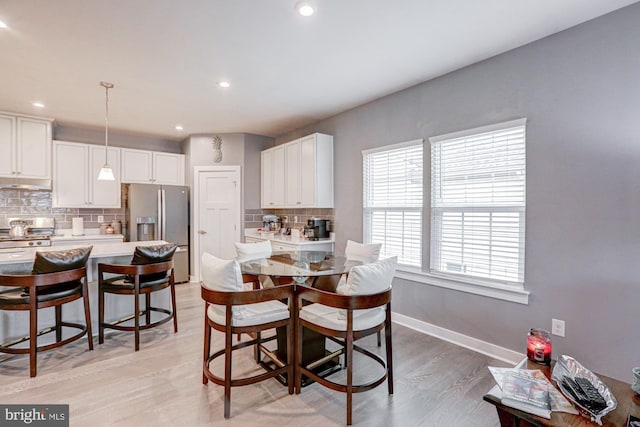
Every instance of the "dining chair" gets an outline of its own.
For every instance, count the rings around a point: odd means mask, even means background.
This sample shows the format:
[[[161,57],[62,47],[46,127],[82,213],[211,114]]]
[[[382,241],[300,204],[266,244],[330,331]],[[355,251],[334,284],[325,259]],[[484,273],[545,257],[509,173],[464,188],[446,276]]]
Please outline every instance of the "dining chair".
[[[92,247],[87,247],[61,251],[36,251],[32,274],[18,275],[0,275],[0,286],[11,288],[0,292],[0,310],[16,310],[29,311],[29,335],[0,345],[0,352],[12,354],[29,354],[30,368],[30,377],[37,376],[37,353],[56,348],[80,339],[86,334],[89,350],[93,350],[89,299],[86,266]],[[62,309],[63,305],[82,298],[85,320],[85,325],[74,322],[64,321]],[[55,314],[55,325],[38,331],[38,310],[54,306]],[[38,346],[38,337],[55,331],[55,342]],[[63,338],[64,328],[71,328],[80,330],[75,335]],[[29,341],[29,348],[11,348],[25,341]]]
[[[271,257],[272,253],[272,244],[268,241],[261,241],[263,242],[247,243],[236,242],[235,245],[237,255],[236,259],[239,263],[259,260]],[[254,289],[257,289],[261,286],[266,288],[275,286],[274,285],[270,277],[262,275],[256,276],[243,274],[243,282],[246,283],[252,284]]]
[[[292,310],[294,287],[289,285],[278,286],[266,289],[244,290],[241,271],[237,260],[224,260],[203,252],[201,264],[201,295],[205,303],[203,374],[202,380],[205,385],[210,381],[224,387],[224,418],[230,418],[231,388],[255,383],[278,376],[286,375],[288,379],[288,389],[290,395],[294,392],[294,347],[293,343],[294,325]],[[273,368],[252,376],[237,378],[232,377],[232,358],[233,352],[253,345],[258,351],[258,360],[263,352],[273,364]],[[287,327],[287,353],[286,360],[281,360],[277,353],[266,349],[263,344],[275,339],[276,335],[263,339],[253,339],[233,344],[233,336],[237,334],[256,334],[277,327]],[[211,348],[211,339],[212,329],[224,333],[224,347],[212,353]],[[224,355],[224,375],[220,376],[213,373],[212,365],[215,359]]]
[[[142,246],[136,247],[130,265],[99,263],[98,268],[99,320],[99,345],[104,343],[104,329],[111,329],[134,332],[134,342],[135,351],[139,351],[140,343],[140,331],[156,327],[173,319],[174,333],[178,333],[173,260],[173,256],[177,248],[178,244],[163,244],[165,245]],[[105,294],[133,296],[133,314],[120,319],[109,322],[105,321]],[[171,309],[151,306],[151,294],[168,288],[170,291]],[[152,320],[152,311],[165,315],[157,320]],[[140,295],[145,297],[144,310],[140,309]],[[120,324],[131,320],[135,321],[132,327]],[[144,325],[139,321],[144,316]]]
[[[296,316],[297,343],[296,360],[296,393],[300,393],[303,375],[333,390],[347,393],[347,424],[352,425],[352,395],[372,389],[387,380],[389,394],[393,394],[392,343],[391,334],[391,286],[398,258],[394,257],[368,264],[353,267],[340,294],[328,292],[308,287],[297,288],[296,306],[299,311]],[[346,383],[331,380],[331,375],[323,378],[312,370],[311,365],[306,365],[301,361],[303,328],[309,328],[323,335],[343,347],[346,369]],[[354,350],[382,365],[383,372],[374,379],[358,384],[353,384],[354,368]],[[386,359],[356,344],[357,340],[385,329],[385,343]]]

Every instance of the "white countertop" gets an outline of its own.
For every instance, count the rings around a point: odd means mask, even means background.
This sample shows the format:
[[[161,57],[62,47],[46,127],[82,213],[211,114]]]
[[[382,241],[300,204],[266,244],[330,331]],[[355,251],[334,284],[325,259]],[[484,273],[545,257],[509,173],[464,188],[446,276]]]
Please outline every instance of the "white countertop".
[[[245,237],[284,243],[299,245],[314,245],[328,243],[335,243],[335,236],[331,232],[331,237],[327,239],[317,240],[308,240],[303,237],[270,233],[261,233],[257,231],[259,229],[251,228],[249,229],[245,229]]]
[[[115,239],[119,238],[124,240],[124,236],[121,234],[99,234],[99,232],[92,233],[93,229],[89,230],[85,230],[85,234],[81,235],[72,235],[72,229],[62,229],[56,230],[56,234],[50,237],[53,242],[54,241],[79,240],[79,241],[86,240],[92,240]],[[97,228],[96,231],[100,231]]]
[[[167,242],[160,240],[154,241],[134,242],[112,243],[107,243],[98,245],[94,245],[90,255],[90,259],[95,258],[111,257],[131,255],[133,254],[136,246],[145,246],[165,244]],[[6,251],[0,252],[0,264],[19,264],[33,262],[36,251],[59,251],[86,246],[82,244],[71,244],[52,247],[40,248],[20,248],[11,250],[11,252]]]

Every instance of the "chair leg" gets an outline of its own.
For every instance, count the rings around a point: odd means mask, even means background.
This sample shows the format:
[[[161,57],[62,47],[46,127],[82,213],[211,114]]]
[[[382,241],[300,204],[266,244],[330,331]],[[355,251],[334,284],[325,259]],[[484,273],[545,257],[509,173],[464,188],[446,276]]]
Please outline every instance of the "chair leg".
[[[105,294],[103,288],[99,284],[99,319],[98,323],[99,331],[99,344],[104,344],[104,321],[105,299]]]
[[[55,326],[56,338],[56,342],[58,342],[62,341],[62,306],[60,305],[56,305],[54,309],[55,311]]]
[[[232,341],[233,335],[231,332],[231,326],[227,325],[227,329],[225,335],[225,380],[224,411],[224,418],[226,419],[230,418],[230,409],[231,379],[232,357]]]
[[[288,366],[287,377],[288,393],[293,394],[295,390],[294,365],[296,358],[296,354],[294,344],[295,339],[292,335],[294,324],[293,320],[290,316],[289,323],[287,326],[287,358],[286,362]]]
[[[378,347],[381,347],[382,344],[381,339],[381,331],[378,331],[377,334],[377,343]]]
[[[146,292],[145,297],[145,320],[147,326],[151,323],[151,309],[150,311],[151,303],[151,294]]]
[[[261,345],[261,332],[257,330],[256,335],[256,344],[254,347],[254,356],[256,363],[260,363],[261,355],[260,347]]]
[[[386,350],[387,372],[388,390],[389,394],[393,394],[393,373],[392,342],[391,309],[390,304],[387,308],[385,327],[385,342]]]
[[[93,350],[93,345],[92,326],[91,322],[90,309],[88,289],[86,277],[82,284],[83,292],[83,301],[84,305],[85,319],[87,330],[87,337],[89,348],[89,350]]]
[[[135,351],[139,351],[140,331],[140,308],[139,293],[135,291],[134,300],[134,325],[135,329],[134,333],[135,337]],[[136,278],[137,281],[137,275]],[[138,291],[138,289],[135,290]]]
[[[296,332],[296,338],[295,361],[295,393],[298,394],[301,392],[301,388],[302,376],[300,369],[302,366],[302,343],[303,327],[298,324],[294,329]]]
[[[174,333],[177,333],[178,331],[177,312],[176,303],[175,286],[175,285],[172,281],[170,288],[171,296],[171,300],[173,317],[174,329]]]
[[[352,409],[353,387],[353,332],[351,328],[350,328],[347,333],[345,341],[346,343],[347,377],[347,425],[352,425]]]
[[[207,312],[207,306],[205,306],[204,327],[204,344],[203,367],[203,373],[202,380],[203,384],[208,384],[208,379],[205,373],[207,360],[210,355],[210,346],[211,332],[211,328],[208,323]]]
[[[37,337],[38,333],[37,326],[37,308],[35,300],[35,291],[30,294],[31,305],[30,310],[30,322],[29,345],[30,369],[30,377],[35,377],[37,373]]]

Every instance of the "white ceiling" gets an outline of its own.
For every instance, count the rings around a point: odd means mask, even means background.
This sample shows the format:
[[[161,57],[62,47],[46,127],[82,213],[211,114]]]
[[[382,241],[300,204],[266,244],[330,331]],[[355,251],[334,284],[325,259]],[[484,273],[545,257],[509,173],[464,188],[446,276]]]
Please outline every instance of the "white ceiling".
[[[58,124],[97,128],[104,127],[104,89],[98,84],[102,79],[116,84],[110,92],[110,129],[180,140],[190,134],[244,132],[275,136],[541,38],[632,3],[637,0],[307,0],[316,5],[317,14],[305,19],[294,10],[295,0],[4,0],[0,1],[0,17],[9,27],[0,31],[0,110],[55,118]],[[224,90],[215,83],[227,79],[233,86]],[[33,101],[42,101],[47,107],[40,110],[30,106]],[[173,129],[177,123],[185,127],[181,133]]]

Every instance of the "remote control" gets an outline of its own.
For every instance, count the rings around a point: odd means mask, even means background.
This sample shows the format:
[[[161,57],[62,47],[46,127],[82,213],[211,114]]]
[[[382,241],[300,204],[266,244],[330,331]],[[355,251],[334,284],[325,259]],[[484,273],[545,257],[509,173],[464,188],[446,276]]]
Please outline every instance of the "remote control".
[[[588,379],[583,377],[576,377],[573,379],[565,375],[562,380],[562,384],[566,390],[570,393],[577,403],[595,414],[600,412],[607,407],[606,401],[598,391]]]

